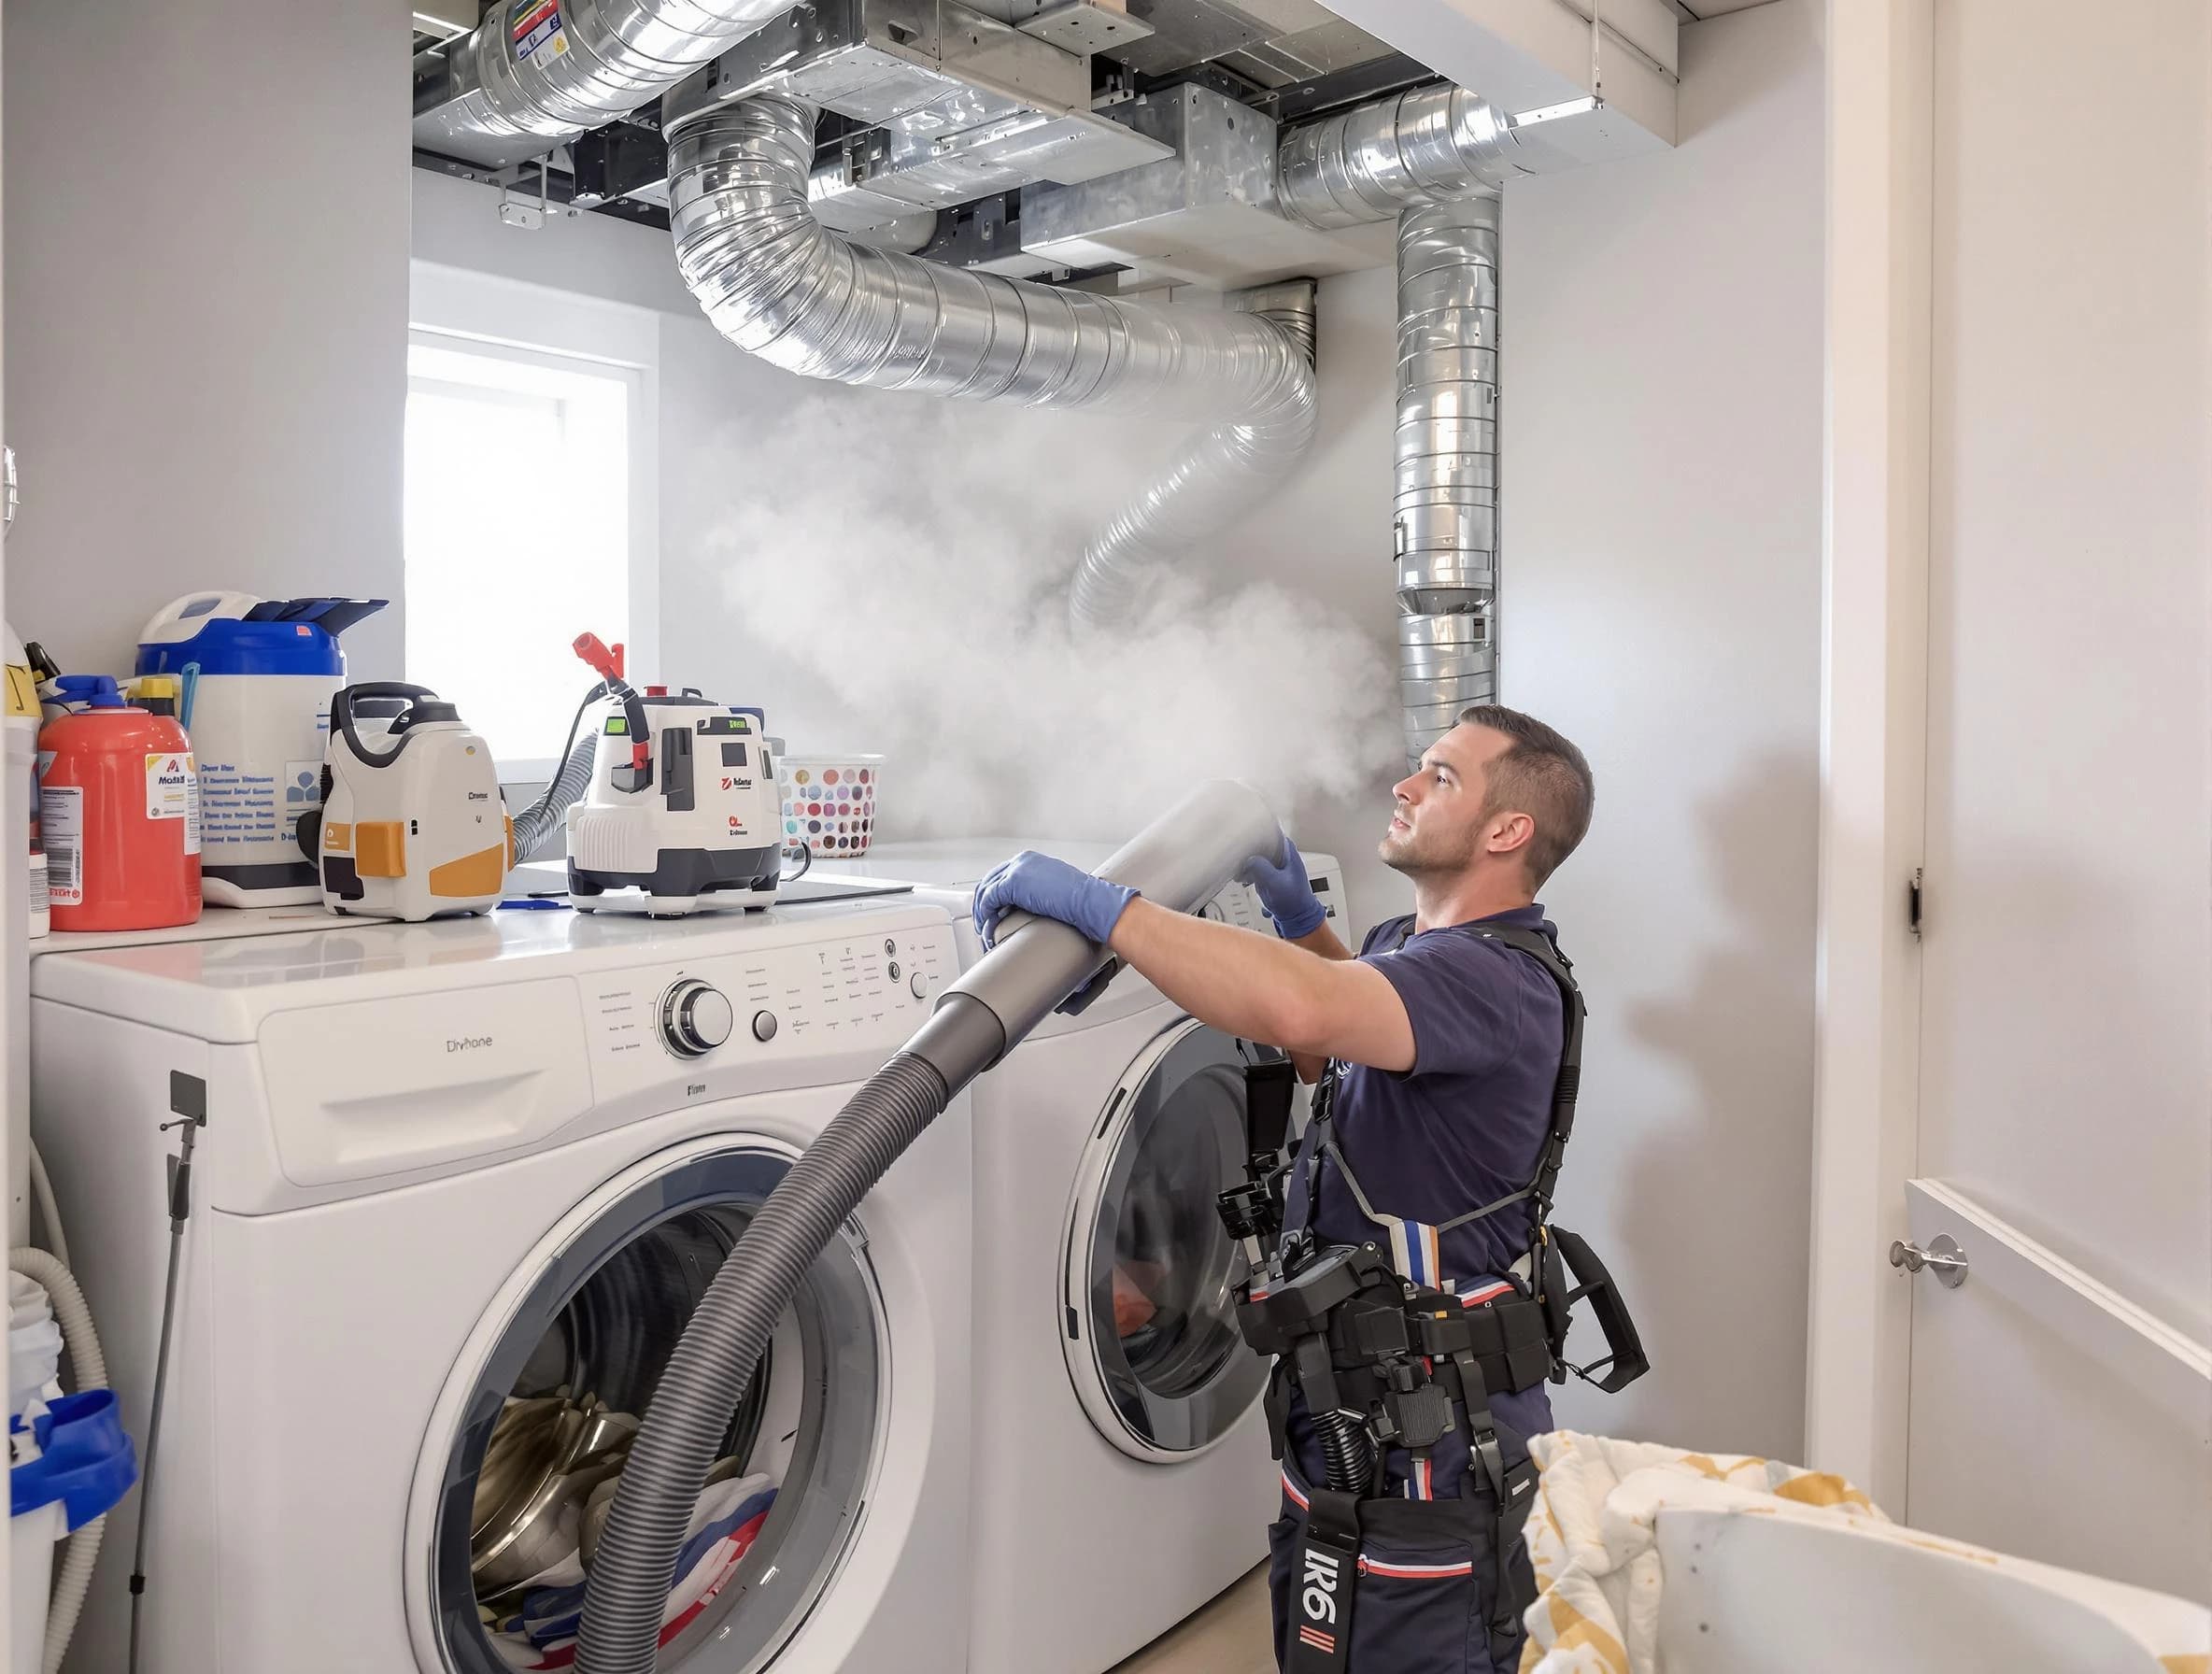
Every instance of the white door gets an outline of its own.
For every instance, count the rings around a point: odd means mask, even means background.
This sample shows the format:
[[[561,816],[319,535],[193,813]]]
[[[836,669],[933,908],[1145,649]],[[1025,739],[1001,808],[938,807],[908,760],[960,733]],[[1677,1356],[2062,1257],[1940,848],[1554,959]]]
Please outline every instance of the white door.
[[[1936,7],[1927,819],[1918,1155],[1908,1208],[1913,1242],[1952,1238],[1970,1266],[1956,1290],[1927,1270],[1911,1279],[1911,1395],[1905,1514],[1913,1524],[2040,1560],[2212,1599],[2212,521],[2207,518],[2207,83],[2212,72],[2212,10],[2200,0],[2146,0],[2086,12],[2069,0],[1939,0]]]

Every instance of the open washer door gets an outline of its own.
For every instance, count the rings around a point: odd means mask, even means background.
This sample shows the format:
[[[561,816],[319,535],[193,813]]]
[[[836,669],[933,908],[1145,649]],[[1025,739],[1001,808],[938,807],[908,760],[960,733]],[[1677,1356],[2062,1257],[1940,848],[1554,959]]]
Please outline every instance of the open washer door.
[[[1121,1452],[1150,1464],[1184,1460],[1220,1442],[1260,1398],[1267,1379],[1267,1363],[1243,1344],[1235,1324],[1232,1291],[1248,1270],[1242,1255],[1219,1222],[1215,1195],[1241,1181],[1246,1148],[1244,1060],[1234,1039],[1186,1018],[1159,1034],[1134,1061],[1111,1098],[1079,1166],[1071,1205],[1063,1287],[1063,1350],[1076,1392],[1098,1430]]]
[[[793,1154],[772,1142],[731,1136],[680,1144],[627,1170],[571,1211],[527,1259],[464,1351],[425,1440],[424,1485],[435,1490],[428,1557],[426,1628],[441,1667],[454,1674],[507,1674],[512,1667],[563,1667],[581,1603],[584,1573],[637,1414],[645,1409],[690,1314],[751,1216],[789,1169]],[[682,1555],[662,1636],[660,1667],[704,1674],[752,1674],[771,1667],[831,1583],[860,1525],[880,1447],[890,1369],[883,1301],[858,1231],[826,1248],[778,1328],[745,1406],[734,1416]]]

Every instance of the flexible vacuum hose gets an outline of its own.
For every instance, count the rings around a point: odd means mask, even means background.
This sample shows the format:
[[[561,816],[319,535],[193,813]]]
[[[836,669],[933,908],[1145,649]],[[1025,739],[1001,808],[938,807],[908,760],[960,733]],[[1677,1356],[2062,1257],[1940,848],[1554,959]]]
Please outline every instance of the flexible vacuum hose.
[[[815,1258],[900,1156],[969,1084],[1098,973],[1110,955],[1064,923],[1015,915],[1001,924],[998,945],[943,994],[929,1020],[829,1124],[756,1213],[692,1315],[637,1431],[588,1577],[574,1665],[577,1674],[651,1674],[658,1658],[659,1628],[686,1527],[716,1453],[774,1328]],[[1175,910],[1193,911],[1207,901],[1255,856],[1280,862],[1283,839],[1270,809],[1250,787],[1225,780],[1202,787],[1113,856],[1098,872]]]
[[[108,1386],[108,1376],[89,1306],[73,1274],[57,1256],[34,1247],[19,1247],[10,1252],[10,1269],[34,1280],[47,1291],[70,1357],[75,1381],[79,1390]],[[78,1529],[69,1539],[52,1582],[39,1674],[58,1674],[88,1593],[102,1541],[106,1518],[102,1516]],[[58,1228],[58,1222],[50,1219],[50,1231]]]
[[[594,768],[597,734],[588,734],[573,745],[553,779],[533,805],[514,816],[514,861],[518,863],[534,858],[541,844],[557,830],[567,809],[588,790]]]

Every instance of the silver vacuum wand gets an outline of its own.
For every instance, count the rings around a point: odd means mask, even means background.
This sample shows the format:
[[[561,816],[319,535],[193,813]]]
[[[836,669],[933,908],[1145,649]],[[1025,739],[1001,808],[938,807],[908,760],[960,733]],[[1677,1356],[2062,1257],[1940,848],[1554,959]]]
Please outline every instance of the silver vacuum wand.
[[[935,1066],[955,1092],[994,1063],[1096,975],[1111,957],[1106,950],[1058,921],[1015,913],[1002,922],[994,949],[941,995],[934,1016],[903,1048]],[[1204,784],[1112,856],[1095,875],[1136,889],[1147,900],[1183,913],[1200,910],[1255,857],[1280,864],[1285,842],[1276,816],[1260,794],[1241,782],[1223,780]]]

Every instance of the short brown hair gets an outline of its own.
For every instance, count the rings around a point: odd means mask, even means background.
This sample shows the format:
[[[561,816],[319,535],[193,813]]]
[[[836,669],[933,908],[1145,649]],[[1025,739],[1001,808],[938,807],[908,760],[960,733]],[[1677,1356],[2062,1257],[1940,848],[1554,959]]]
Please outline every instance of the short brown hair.
[[[1468,707],[1458,716],[1460,724],[1474,724],[1503,733],[1512,740],[1512,746],[1488,763],[1485,816],[1508,810],[1528,814],[1536,828],[1524,854],[1532,889],[1538,888],[1576,848],[1588,830],[1594,810],[1595,791],[1592,771],[1581,751],[1555,729],[1521,712],[1494,703]]]

